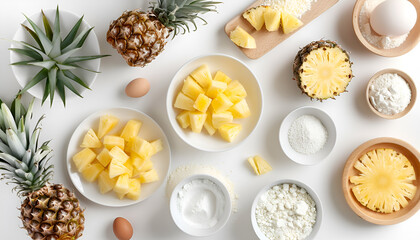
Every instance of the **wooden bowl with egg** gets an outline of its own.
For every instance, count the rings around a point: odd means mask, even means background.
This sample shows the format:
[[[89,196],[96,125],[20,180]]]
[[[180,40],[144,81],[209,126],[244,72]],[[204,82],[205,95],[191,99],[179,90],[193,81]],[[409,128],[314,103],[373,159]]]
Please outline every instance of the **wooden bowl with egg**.
[[[404,72],[400,70],[394,69],[385,69],[378,72],[371,77],[367,85],[366,90],[366,100],[369,107],[372,111],[374,113],[380,117],[391,120],[400,118],[406,115],[413,107],[416,101],[416,99],[417,93],[415,84],[413,80],[409,75]],[[410,102],[404,110],[398,113],[391,115],[389,115],[379,112],[372,104],[369,97],[369,92],[373,81],[379,76],[386,73],[395,74],[399,75],[402,78],[406,81],[411,91],[411,98]]]
[[[414,215],[420,208],[420,196],[419,181],[418,179],[420,175],[420,153],[411,145],[401,140],[393,138],[378,138],[367,141],[354,150],[348,158],[343,171],[342,180],[342,189],[346,200],[351,209],[361,218],[369,222],[380,225],[389,225],[399,223]],[[391,213],[382,213],[373,211],[362,205],[353,194],[352,189],[356,185],[350,182],[350,177],[355,176],[361,173],[354,167],[355,163],[365,154],[370,151],[381,148],[392,149],[399,153],[400,153],[407,157],[413,167],[417,180],[413,180],[412,183],[417,189],[412,199],[408,201],[408,205],[398,211],[395,211]]]
[[[354,6],[352,17],[353,27],[355,33],[357,37],[364,47],[365,47],[372,52],[378,55],[386,57],[395,57],[403,55],[407,53],[413,49],[417,45],[420,40],[420,1],[416,0],[407,0],[412,4],[416,10],[417,14],[417,20],[414,26],[409,33],[406,39],[399,47],[388,49],[379,48],[368,42],[368,41],[362,34],[359,22],[360,13],[366,1],[370,0],[357,0]]]

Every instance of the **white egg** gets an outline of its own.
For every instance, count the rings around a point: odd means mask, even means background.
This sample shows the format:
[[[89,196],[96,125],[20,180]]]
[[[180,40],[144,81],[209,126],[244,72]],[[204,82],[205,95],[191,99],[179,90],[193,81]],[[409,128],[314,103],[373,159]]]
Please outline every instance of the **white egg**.
[[[403,35],[409,33],[416,23],[417,19],[417,13],[415,7],[407,0],[386,0],[377,6],[372,12],[370,18],[370,22],[371,26],[375,32],[381,35],[388,36],[398,36]]]

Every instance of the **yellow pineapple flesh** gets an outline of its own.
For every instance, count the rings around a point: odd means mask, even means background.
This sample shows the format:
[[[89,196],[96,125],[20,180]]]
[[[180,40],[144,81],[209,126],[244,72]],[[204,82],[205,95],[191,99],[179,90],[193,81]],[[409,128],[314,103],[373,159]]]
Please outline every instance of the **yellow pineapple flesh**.
[[[197,98],[195,102],[193,107],[197,110],[204,113],[206,112],[211,103],[212,99],[203,94],[200,94]]]
[[[282,13],[281,12],[270,7],[266,7],[264,13],[264,21],[267,31],[276,31],[278,30],[280,26],[281,18]]]
[[[185,129],[189,127],[190,126],[189,111],[184,111],[179,114],[178,114],[176,118],[181,127]]]
[[[211,104],[213,111],[217,113],[218,112],[222,112],[228,110],[233,104],[232,102],[225,94],[221,93],[214,99],[213,100]]]
[[[112,159],[111,155],[109,154],[109,150],[105,148],[103,148],[101,152],[98,154],[96,158],[100,164],[104,167],[107,167]]]
[[[98,132],[98,136],[100,139],[113,129],[117,124],[119,121],[120,120],[116,117],[111,115],[104,115],[100,117],[99,127]]]
[[[212,126],[217,129],[221,127],[221,126],[225,124],[230,123],[233,121],[233,116],[231,112],[225,111],[224,112],[214,113],[212,115]]]
[[[189,111],[194,111],[194,100],[188,97],[181,92],[179,92],[176,98],[174,105],[175,108],[181,109]]]
[[[225,124],[219,128],[218,129],[219,132],[223,139],[229,142],[233,142],[242,129],[242,128],[241,124],[233,123],[227,123],[229,124]]]
[[[153,155],[163,150],[163,143],[161,139],[158,139],[153,141],[150,144],[153,146],[154,150],[153,154],[151,155]]]
[[[107,135],[106,137],[105,135],[103,142],[105,147],[109,150],[110,150],[115,147],[119,147],[120,149],[124,149],[124,147],[125,143],[123,138],[116,136],[111,136]]]
[[[184,81],[184,83],[181,91],[188,97],[194,100],[199,96],[197,95],[204,93],[204,91],[200,85],[190,76],[188,76]]]
[[[73,156],[72,160],[78,170],[78,172],[82,172],[89,164],[95,160],[96,156],[95,152],[88,148],[85,148]]]
[[[212,120],[212,113],[209,113],[208,111],[207,115],[206,122],[205,120],[204,127],[209,134],[209,135],[213,136],[216,131],[216,130],[213,125]]]
[[[266,160],[261,157],[261,156],[258,155],[253,158],[256,166],[257,166],[259,175],[265,174],[266,173],[272,170],[272,168]]]
[[[214,99],[219,94],[224,92],[227,87],[227,83],[225,82],[213,80],[210,85],[208,89],[207,90],[206,95],[211,98]]]
[[[230,37],[231,41],[235,43],[238,46],[244,48],[250,49],[254,49],[257,47],[255,39],[247,32],[243,29],[241,27],[237,26],[231,33],[230,31]]]
[[[225,82],[223,83],[229,84],[231,82],[231,78],[230,78],[224,73],[220,71],[217,71],[214,77],[214,81]]]
[[[127,172],[130,178],[133,176],[134,169],[135,169],[131,160],[127,160],[124,164],[124,165],[128,170],[128,172]]]
[[[113,147],[109,152],[109,154],[112,158],[112,160],[117,161],[123,164],[129,159],[129,156],[120,148],[116,146],[117,147]]]
[[[247,96],[247,93],[245,89],[241,83],[237,80],[234,80],[228,84],[227,88],[224,92],[225,96],[233,103],[237,103],[239,102]]]
[[[109,178],[111,178],[111,179],[119,176],[122,174],[128,174],[130,170],[122,163],[115,159],[112,159],[108,167],[109,169]]]
[[[94,182],[97,178],[100,173],[104,170],[104,167],[99,163],[93,163],[88,166],[82,171],[82,175],[86,181],[90,182]]]
[[[147,141],[139,137],[137,137],[133,140],[133,144],[131,150],[131,151],[140,156],[140,157],[144,159],[148,159],[152,156],[154,151],[154,147]]]
[[[102,143],[101,142],[97,136],[93,129],[89,129],[87,133],[86,133],[84,137],[81,145],[80,146],[80,147],[85,148],[98,148],[102,147]]]
[[[113,189],[115,191],[121,200],[123,196],[129,192],[129,179],[130,179],[128,174],[126,173],[127,174],[123,174],[119,176],[118,177]]]
[[[112,178],[114,179],[109,178],[109,172],[106,170],[100,173],[98,177],[98,186],[101,194],[104,194],[112,190],[115,185],[117,178]]]
[[[208,67],[206,64],[203,64],[192,72],[190,74],[195,81],[197,81],[200,86],[205,90],[210,86],[212,80],[212,76]]]
[[[234,118],[246,118],[250,116],[251,114],[249,107],[245,99],[243,99],[237,103],[229,109],[229,110],[232,114]]]
[[[131,119],[133,120],[129,120],[124,127],[120,136],[121,137],[126,141],[128,142],[131,138],[135,137],[139,134],[141,126],[142,126],[142,122],[135,120]]]
[[[253,8],[249,9],[245,12],[242,14],[243,18],[247,20],[257,31],[261,30],[261,29],[264,24],[264,14],[266,6],[260,6]]]
[[[281,23],[282,29],[285,34],[289,34],[289,33],[293,32],[303,25],[303,22],[299,19],[291,14],[284,12],[281,15]]]
[[[141,183],[149,183],[154,182],[159,180],[159,177],[155,169],[151,169],[153,170],[150,170],[141,174],[139,178]]]
[[[206,113],[196,112],[190,112],[189,114],[191,127],[192,131],[196,133],[200,133],[204,125],[204,123],[207,117],[207,115]]]
[[[129,190],[125,196],[126,197],[132,200],[137,200],[140,198],[141,190],[141,184],[139,179],[129,179]]]

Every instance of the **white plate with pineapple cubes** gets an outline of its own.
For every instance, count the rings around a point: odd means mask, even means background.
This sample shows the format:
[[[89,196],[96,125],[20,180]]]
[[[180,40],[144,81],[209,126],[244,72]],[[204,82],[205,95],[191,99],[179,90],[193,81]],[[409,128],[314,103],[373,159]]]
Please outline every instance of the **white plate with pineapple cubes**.
[[[191,60],[182,66],[173,78],[168,90],[166,102],[168,116],[172,126],[179,137],[191,146],[200,150],[211,152],[225,151],[231,149],[246,139],[255,129],[260,119],[263,107],[262,91],[257,79],[250,69],[238,59],[222,54],[217,54],[198,57]]]
[[[162,129],[152,118],[137,110],[126,108],[114,108],[96,112],[87,117],[75,130],[70,140],[67,153],[67,170],[73,183],[80,193],[93,202],[106,206],[119,207],[131,205],[143,201],[154,193],[162,185],[166,178],[169,170],[171,157],[169,143]]]

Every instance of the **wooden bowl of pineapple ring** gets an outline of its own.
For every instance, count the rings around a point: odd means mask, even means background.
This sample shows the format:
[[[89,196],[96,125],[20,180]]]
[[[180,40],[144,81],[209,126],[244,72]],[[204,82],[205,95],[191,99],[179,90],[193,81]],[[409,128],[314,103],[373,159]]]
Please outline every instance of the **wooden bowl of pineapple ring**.
[[[346,200],[351,209],[361,218],[369,222],[380,225],[387,225],[396,224],[406,220],[415,214],[420,208],[420,191],[419,187],[420,169],[420,153],[411,145],[401,140],[387,137],[383,137],[370,140],[364,143],[355,149],[348,158],[343,171],[342,180],[342,189]],[[417,187],[417,191],[406,207],[402,208],[398,211],[387,214],[383,213],[375,212],[360,204],[352,192],[352,187],[355,185],[349,181],[351,176],[359,175],[359,171],[353,167],[356,162],[361,156],[370,151],[379,148],[390,148],[406,156],[412,165],[417,179],[413,181],[413,185]]]
[[[406,115],[413,107],[415,103],[417,94],[416,88],[415,84],[413,80],[409,75],[404,72],[400,70],[394,69],[385,69],[378,72],[371,77],[367,85],[366,90],[366,98],[368,105],[372,111],[374,113],[380,117],[384,118],[385,119],[397,119],[402,117]],[[407,83],[409,85],[411,92],[411,98],[410,102],[404,110],[396,114],[390,115],[385,114],[378,111],[372,104],[369,98],[369,90],[374,80],[375,79],[381,75],[387,73],[396,74],[403,78]]]

